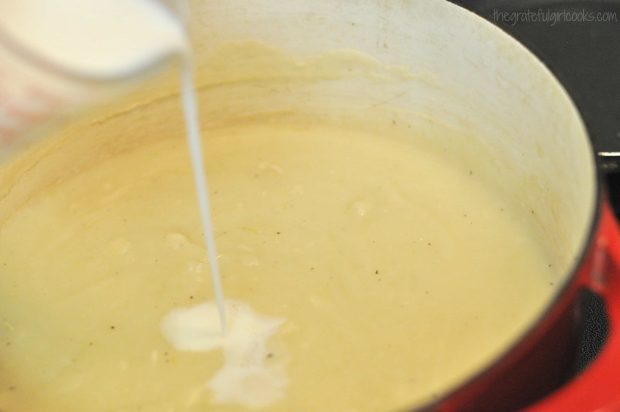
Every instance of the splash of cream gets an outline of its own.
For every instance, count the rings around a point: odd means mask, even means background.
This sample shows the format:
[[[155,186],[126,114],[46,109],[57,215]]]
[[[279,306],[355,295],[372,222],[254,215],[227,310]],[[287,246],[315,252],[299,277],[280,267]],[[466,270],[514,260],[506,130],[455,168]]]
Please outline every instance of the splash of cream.
[[[225,357],[224,365],[216,373],[207,384],[214,396],[214,402],[221,404],[240,404],[254,409],[272,404],[284,396],[284,390],[288,382],[283,365],[271,360],[267,342],[279,329],[285,319],[264,316],[256,313],[251,307],[242,302],[226,300],[228,332],[224,337],[221,333],[217,303],[207,302],[193,307],[176,309],[167,314],[162,322],[162,332],[166,339],[178,350],[199,352],[221,349]]]

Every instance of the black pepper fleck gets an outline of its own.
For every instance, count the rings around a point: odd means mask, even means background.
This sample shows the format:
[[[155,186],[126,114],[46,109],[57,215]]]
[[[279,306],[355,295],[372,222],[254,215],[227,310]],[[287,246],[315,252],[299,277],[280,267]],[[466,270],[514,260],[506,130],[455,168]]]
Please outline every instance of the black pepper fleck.
[[[375,274],[379,274],[379,270],[375,270]]]
[[[115,330],[117,328],[113,325],[111,325],[110,328],[111,330]]]

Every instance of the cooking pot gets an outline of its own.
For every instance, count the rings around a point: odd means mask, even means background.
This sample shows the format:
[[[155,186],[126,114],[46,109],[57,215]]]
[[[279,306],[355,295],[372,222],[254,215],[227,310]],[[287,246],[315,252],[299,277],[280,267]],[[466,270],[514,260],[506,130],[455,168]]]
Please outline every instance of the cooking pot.
[[[569,96],[555,78],[528,50],[497,28],[464,9],[443,0],[400,0],[312,1],[230,0],[223,2],[191,1],[189,20],[195,47],[202,120],[207,128],[253,118],[294,118],[314,119],[377,131],[393,126],[412,129],[420,143],[442,146],[447,157],[475,166],[476,172],[500,193],[534,215],[538,229],[554,256],[554,265],[565,274],[539,316],[517,340],[483,370],[473,371],[469,379],[425,407],[430,410],[500,411],[528,407],[533,411],[612,411],[620,408],[620,233],[598,180],[596,162],[583,122]],[[73,122],[30,151],[28,162],[13,161],[1,169],[0,222],[41,187],[72,175],[97,162],[173,133],[181,128],[180,115],[177,79],[170,70],[127,97]],[[585,288],[600,294],[605,299],[611,329],[605,346],[590,368],[566,383],[579,320],[576,305],[578,293]],[[321,56],[340,53],[357,58],[324,67],[310,77],[304,69],[308,64],[321,65]],[[239,48],[224,66],[214,65],[222,48]],[[261,53],[243,52],[248,41],[266,45]]]

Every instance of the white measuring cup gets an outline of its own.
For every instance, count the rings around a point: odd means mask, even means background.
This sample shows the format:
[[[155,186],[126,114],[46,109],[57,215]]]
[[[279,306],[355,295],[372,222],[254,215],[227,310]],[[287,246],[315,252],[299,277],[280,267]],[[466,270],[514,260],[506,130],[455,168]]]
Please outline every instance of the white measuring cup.
[[[127,2],[120,0],[101,0],[85,2],[78,0],[64,0],[48,4],[33,0],[12,0],[0,4],[0,162],[17,150],[28,145],[39,136],[43,136],[51,125],[68,118],[78,111],[128,89],[132,84],[163,67],[172,56],[182,54],[186,46],[184,26],[177,7],[150,0]]]

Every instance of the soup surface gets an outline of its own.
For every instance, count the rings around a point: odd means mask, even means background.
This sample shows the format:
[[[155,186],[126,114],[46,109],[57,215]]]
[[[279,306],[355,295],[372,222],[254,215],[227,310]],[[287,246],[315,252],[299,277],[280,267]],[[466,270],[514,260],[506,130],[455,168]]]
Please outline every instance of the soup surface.
[[[531,227],[528,214],[521,214],[480,181],[475,170],[466,170],[407,139],[324,126],[298,126],[272,123],[228,126],[206,132],[205,152],[224,289],[229,302],[273,322],[262,347],[251,352],[264,371],[277,375],[277,388],[267,400],[259,398],[265,383],[252,374],[244,383],[247,397],[234,400],[219,393],[212,381],[227,361],[221,349],[206,351],[179,351],[164,334],[161,324],[170,313],[212,303],[213,298],[185,141],[181,138],[166,139],[92,165],[88,170],[44,188],[0,225],[0,409],[13,412],[128,411],[354,411],[395,410],[429,401],[485,364],[521,332],[550,297],[556,276]]]

